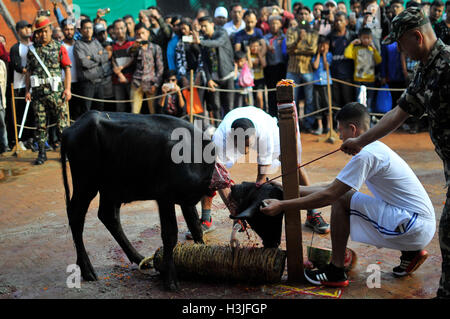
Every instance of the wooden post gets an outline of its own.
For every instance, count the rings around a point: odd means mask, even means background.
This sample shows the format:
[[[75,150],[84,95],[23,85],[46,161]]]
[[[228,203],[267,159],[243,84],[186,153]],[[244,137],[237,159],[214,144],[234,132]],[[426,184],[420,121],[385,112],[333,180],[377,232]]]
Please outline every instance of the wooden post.
[[[282,174],[286,174],[282,177],[284,197],[285,200],[299,198],[299,181],[298,174],[291,172],[296,172],[298,166],[296,124],[294,94],[294,86],[277,86],[277,95],[279,122]],[[304,280],[303,267],[303,257],[301,221],[300,210],[285,211],[285,225],[287,256],[288,282],[300,282]]]
[[[190,123],[193,123],[194,111],[193,112],[194,98],[194,71],[192,70],[190,70]]]
[[[339,141],[339,137],[335,132],[333,128],[333,124],[332,105],[332,99],[331,90],[330,79],[331,81],[328,63],[325,66],[327,74],[327,91],[328,95],[329,115],[328,121],[329,123],[329,130],[326,136],[322,138],[319,139],[319,142],[327,141],[326,142],[334,144],[338,139]]]
[[[12,82],[11,84],[11,90],[12,96],[11,94],[12,104],[13,122],[14,126],[15,138],[15,146],[13,150],[13,155],[19,157],[20,148],[19,145],[17,128],[17,124],[16,111],[15,103],[14,86]]]

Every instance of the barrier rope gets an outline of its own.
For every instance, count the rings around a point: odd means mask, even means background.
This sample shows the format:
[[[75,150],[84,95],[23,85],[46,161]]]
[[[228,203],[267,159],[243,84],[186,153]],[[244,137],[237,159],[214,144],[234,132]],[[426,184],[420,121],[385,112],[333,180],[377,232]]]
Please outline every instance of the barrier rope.
[[[96,102],[111,103],[132,103],[134,100],[111,100],[92,98],[72,93],[72,96],[82,99]],[[223,89],[217,88],[213,89],[209,87],[194,85],[193,88],[201,89],[210,91],[223,92],[233,92],[237,93],[246,94],[250,92],[244,90],[238,89]],[[142,98],[142,102],[151,100],[155,100],[169,95],[177,94],[177,91],[146,98]],[[303,119],[320,113],[328,109],[328,107],[314,111],[309,113],[298,117],[299,119]],[[386,88],[381,88],[365,87],[369,90],[384,91],[403,91],[406,89]],[[217,119],[202,115],[198,114],[193,114],[193,117],[209,120],[209,121],[222,122],[222,119]],[[344,81],[339,79],[331,78],[331,80],[345,85],[359,88],[362,86]],[[295,84],[295,87],[301,87],[312,84],[322,81],[320,80],[314,80],[316,81],[304,82],[306,83]],[[252,90],[252,92],[271,92],[276,91],[276,88],[272,88],[270,89],[264,89]],[[382,116],[386,113],[370,113],[371,116]],[[33,127],[23,126],[24,129],[36,130],[38,127]],[[55,127],[58,124],[54,123],[48,125],[47,128]],[[24,100],[26,97],[15,97],[15,100]],[[190,88],[190,86],[180,88],[181,92],[182,91]],[[333,106],[332,109],[335,110],[340,110],[341,108]],[[17,127],[21,125],[16,124]],[[76,122],[71,120],[70,122]]]

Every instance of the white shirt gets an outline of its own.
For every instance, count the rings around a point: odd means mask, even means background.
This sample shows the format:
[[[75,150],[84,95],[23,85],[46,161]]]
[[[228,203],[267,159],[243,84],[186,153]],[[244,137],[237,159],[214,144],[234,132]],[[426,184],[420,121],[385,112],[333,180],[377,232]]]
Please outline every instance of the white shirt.
[[[14,71],[13,80],[14,88],[16,89],[25,88],[25,74]],[[27,62],[27,56],[29,48],[28,46],[22,43],[19,43],[19,53],[21,60],[21,64],[22,66],[26,66]]]
[[[235,33],[244,29],[246,25],[244,21],[245,20],[241,20],[241,23],[239,27],[237,29],[235,26],[232,20],[223,25],[223,27],[227,32],[229,36],[230,36]]]
[[[257,150],[257,159],[251,157],[254,153],[250,152],[250,157],[249,161],[253,163],[255,162],[260,165],[271,165],[273,170],[279,166],[280,145],[279,130],[276,118],[271,116],[261,109],[253,106],[235,108],[227,114],[215,132],[212,139],[216,147],[216,153],[217,161],[223,164],[228,168],[232,167],[240,158],[245,159],[244,154],[238,153],[234,146],[234,138],[235,132],[232,131],[231,126],[236,119],[243,118],[249,119],[255,125],[255,135],[256,139],[250,145],[250,147]],[[301,162],[301,149],[300,134],[297,134],[298,152],[298,161]]]
[[[74,54],[74,45],[69,45],[64,42],[62,43],[67,50],[69,57],[72,63],[72,67],[70,68],[71,72],[71,83],[74,83],[78,81],[77,76],[77,69],[76,60]],[[64,81],[65,76],[65,72],[62,72],[62,78]]]
[[[412,213],[417,213],[426,219],[435,220],[433,204],[421,183],[412,170],[404,160],[387,146],[381,142],[377,141],[366,146],[355,156],[351,160],[337,176],[338,180],[358,191],[362,186],[364,182],[375,197],[384,201],[391,205],[404,209]]]

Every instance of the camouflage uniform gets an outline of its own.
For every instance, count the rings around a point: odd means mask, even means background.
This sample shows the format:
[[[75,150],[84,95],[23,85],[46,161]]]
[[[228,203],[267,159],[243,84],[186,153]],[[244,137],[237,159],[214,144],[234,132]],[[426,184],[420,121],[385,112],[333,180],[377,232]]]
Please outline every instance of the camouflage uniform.
[[[412,80],[406,90],[398,101],[398,106],[408,113],[416,117],[421,117],[424,113],[428,113],[429,121],[430,136],[437,153],[443,161],[447,192],[446,201],[439,224],[439,239],[442,256],[442,273],[437,297],[450,298],[450,193],[449,189],[450,181],[450,69],[450,46],[445,45],[439,38],[429,55],[426,64],[420,62]],[[428,20],[418,8],[409,8],[397,16],[393,21],[393,31],[383,43],[389,43],[398,39],[405,31],[425,24]]]
[[[62,100],[63,84],[61,81],[58,86],[58,91],[54,92],[49,84],[42,84],[38,87],[32,88],[32,98],[34,107],[36,112],[37,134],[37,141],[40,148],[43,148],[47,139],[47,115],[50,120],[55,120],[60,135],[64,128],[68,126],[68,117],[66,109],[66,103]],[[34,45],[36,52],[47,68],[52,77],[57,76],[62,77],[61,64],[61,44],[53,40],[45,46],[38,44]],[[31,75],[35,75],[42,79],[47,79],[48,77],[41,65],[38,61],[33,53],[29,50],[27,57],[27,65]]]

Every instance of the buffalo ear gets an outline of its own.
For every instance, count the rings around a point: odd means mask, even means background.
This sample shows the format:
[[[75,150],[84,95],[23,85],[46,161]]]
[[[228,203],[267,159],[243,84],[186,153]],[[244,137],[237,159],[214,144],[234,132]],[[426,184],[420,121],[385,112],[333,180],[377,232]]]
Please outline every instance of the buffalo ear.
[[[230,217],[231,219],[235,219],[246,220],[251,218],[256,214],[258,210],[258,206],[257,205],[253,205],[251,206],[239,214],[235,216],[230,215]]]

